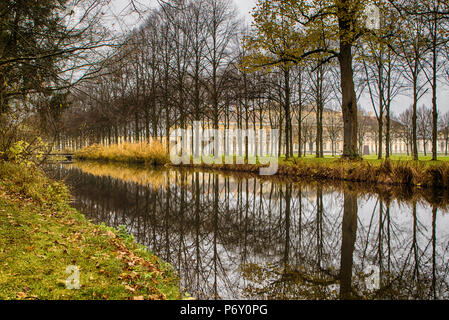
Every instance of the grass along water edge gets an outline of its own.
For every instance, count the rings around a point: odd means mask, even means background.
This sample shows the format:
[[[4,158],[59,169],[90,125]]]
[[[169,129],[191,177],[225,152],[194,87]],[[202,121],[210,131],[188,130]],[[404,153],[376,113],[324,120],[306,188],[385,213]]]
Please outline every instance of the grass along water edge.
[[[103,225],[96,225],[90,222],[79,212],[69,205],[69,192],[65,185],[47,178],[39,169],[0,161],[0,299],[58,300],[63,299],[77,300],[92,299],[133,300],[180,299],[179,279],[172,267],[148,251],[146,247],[136,243],[133,237],[122,230],[117,230]],[[80,273],[80,288],[72,291],[66,287],[66,279],[71,275],[65,272],[68,266],[76,266]]]

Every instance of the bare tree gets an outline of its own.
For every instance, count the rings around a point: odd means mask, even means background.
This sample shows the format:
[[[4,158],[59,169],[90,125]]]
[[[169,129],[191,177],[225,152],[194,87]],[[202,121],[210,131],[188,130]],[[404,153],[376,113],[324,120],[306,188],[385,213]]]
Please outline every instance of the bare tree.
[[[439,125],[440,131],[443,136],[445,143],[445,147],[444,151],[446,156],[448,155],[449,135],[449,112],[447,112],[441,117],[440,118],[440,123]]]
[[[417,128],[418,136],[419,140],[421,140],[423,144],[423,151],[425,156],[427,156],[427,146],[429,139],[431,142],[432,138],[432,110],[427,108],[424,104],[418,109],[417,116]]]

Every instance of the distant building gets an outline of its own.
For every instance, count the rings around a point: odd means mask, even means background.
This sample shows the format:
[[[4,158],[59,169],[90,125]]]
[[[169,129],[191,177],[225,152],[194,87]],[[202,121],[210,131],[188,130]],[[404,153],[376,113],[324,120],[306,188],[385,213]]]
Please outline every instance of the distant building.
[[[299,134],[298,118],[294,113],[292,117],[293,145],[293,149],[295,156],[298,152],[300,142],[302,154],[314,154],[316,150],[316,113],[313,106],[303,108],[301,119],[301,139],[299,139]],[[323,151],[325,155],[341,155],[343,151],[343,124],[341,111],[337,111],[326,108],[323,111]],[[379,149],[378,126],[377,118],[371,113],[365,114],[360,112],[358,122],[359,128],[358,132],[359,150],[359,154],[364,155],[377,154]],[[411,135],[410,128],[401,124],[393,119],[390,122],[390,150],[391,154],[411,154]],[[278,122],[278,116],[274,112],[264,111],[261,113],[256,111],[249,113],[248,128],[253,129],[264,129],[268,131],[272,128],[280,129],[276,125]],[[220,130],[229,129],[246,128],[246,122],[244,116],[237,117],[237,112],[231,112],[228,117],[222,117],[218,126]],[[420,154],[432,152],[432,144],[431,137],[419,137],[418,144],[418,151]],[[438,153],[445,153],[447,148],[447,141],[441,132],[438,142]],[[384,155],[386,150],[385,138],[386,134],[386,119],[384,119],[384,128],[382,148]],[[285,134],[283,133],[284,127],[281,127],[281,148],[285,148]],[[204,128],[212,128],[212,122],[203,122]]]

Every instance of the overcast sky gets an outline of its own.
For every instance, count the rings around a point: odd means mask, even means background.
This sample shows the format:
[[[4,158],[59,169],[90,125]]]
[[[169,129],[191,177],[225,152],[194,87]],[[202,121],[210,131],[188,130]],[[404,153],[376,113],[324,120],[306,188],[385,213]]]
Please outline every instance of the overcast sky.
[[[251,17],[250,16],[249,12],[255,7],[256,1],[254,0],[235,0],[235,2],[242,15],[246,15],[247,17]]]
[[[115,27],[123,30],[132,29],[141,21],[138,14],[136,14],[134,9],[131,5],[131,0],[112,0],[109,9],[108,19],[109,23],[114,24]],[[241,16],[247,19],[247,21],[251,21],[251,16],[250,12],[255,6],[257,0],[233,0],[234,3]],[[134,4],[140,11],[144,12],[145,9],[158,7],[159,3],[158,0],[134,0]]]
[[[136,22],[142,20],[136,15],[130,15],[129,9],[131,9],[129,0],[112,0],[112,8],[110,11],[112,23],[122,31],[131,30],[136,26]],[[252,21],[250,12],[255,6],[257,0],[233,0],[241,16],[247,19],[248,22]],[[393,113],[397,114],[404,111],[406,109],[412,104],[412,100],[408,91],[405,94],[396,98],[391,109]],[[441,83],[438,92],[438,103],[441,115],[449,110],[449,96],[448,98],[449,89],[445,84]],[[371,103],[366,94],[361,99],[359,105],[368,111],[372,111]],[[159,4],[157,0],[137,0],[137,2],[148,8],[149,7],[155,7]],[[420,100],[419,105],[420,106],[424,104],[430,108],[431,106],[431,95],[427,94]]]

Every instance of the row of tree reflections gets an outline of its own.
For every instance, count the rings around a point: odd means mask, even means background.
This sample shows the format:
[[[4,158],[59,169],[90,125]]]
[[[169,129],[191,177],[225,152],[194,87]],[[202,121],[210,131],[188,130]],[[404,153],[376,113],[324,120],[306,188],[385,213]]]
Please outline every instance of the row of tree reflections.
[[[106,175],[88,173],[75,166],[69,168],[61,166],[55,172],[72,187],[76,206],[92,220],[113,226],[126,225],[137,241],[148,246],[152,252],[172,264],[181,276],[181,286],[194,296],[204,299],[242,298],[285,299],[348,299],[352,298],[385,299],[433,299],[448,298],[449,215],[443,210],[424,203],[400,204],[396,200],[386,203],[372,197],[359,197],[349,188],[343,193],[323,188],[262,181],[254,177],[229,177],[214,173],[192,172],[167,170],[159,172],[159,183],[133,182]]]

